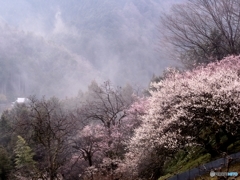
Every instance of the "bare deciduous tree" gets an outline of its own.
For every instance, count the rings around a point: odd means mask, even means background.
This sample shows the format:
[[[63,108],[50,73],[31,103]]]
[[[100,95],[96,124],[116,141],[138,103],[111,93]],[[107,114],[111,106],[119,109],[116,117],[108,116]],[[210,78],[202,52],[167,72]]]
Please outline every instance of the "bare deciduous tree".
[[[110,127],[121,124],[121,120],[126,116],[126,111],[133,101],[133,96],[132,98],[133,91],[127,92],[129,93],[124,94],[124,90],[120,88],[115,89],[111,86],[110,82],[106,81],[102,86],[98,86],[98,85],[93,83],[90,88],[89,92],[90,98],[85,101],[83,105],[79,110],[79,114],[81,114],[81,116],[84,116],[85,120],[92,121],[97,121],[103,123],[103,124],[106,128],[110,129]]]
[[[83,130],[79,134],[76,140],[76,145],[74,146],[79,152],[80,156],[82,156],[85,161],[87,161],[89,166],[98,166],[102,162],[104,158],[117,159],[122,158],[125,152],[125,146],[124,142],[128,137],[124,130],[128,129],[126,119],[127,111],[130,106],[133,102],[135,98],[133,96],[133,90],[131,86],[127,86],[123,88],[113,88],[109,81],[100,86],[94,82],[90,85],[88,91],[83,99],[82,106],[78,110],[79,115],[86,124]]]
[[[38,162],[37,167],[42,179],[47,179],[54,180],[59,178],[60,170],[67,161],[71,158],[72,149],[71,139],[76,131],[75,119],[70,112],[68,112],[62,108],[61,102],[57,98],[52,98],[48,100],[43,99],[39,100],[33,97],[32,96],[29,103],[25,106],[23,110],[18,112],[15,116],[15,133],[20,134],[28,139],[31,144],[36,155],[35,158]]]
[[[217,60],[219,60],[228,55],[236,55],[240,53],[240,0],[188,0],[186,3],[174,5],[169,14],[164,14],[161,19],[162,21],[162,26],[160,31],[165,39],[161,43],[167,42],[172,45],[179,54],[181,59],[186,67],[190,68],[201,63],[208,63]]]

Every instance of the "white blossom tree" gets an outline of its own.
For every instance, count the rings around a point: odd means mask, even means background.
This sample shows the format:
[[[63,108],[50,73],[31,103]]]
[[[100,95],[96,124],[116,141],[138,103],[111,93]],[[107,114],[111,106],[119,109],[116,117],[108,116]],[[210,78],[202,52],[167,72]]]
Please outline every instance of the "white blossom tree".
[[[240,56],[230,56],[219,62],[211,63],[205,67],[201,66],[193,70],[182,73],[173,70],[169,71],[167,78],[157,83],[152,84],[155,90],[151,92],[152,97],[149,97],[149,107],[146,113],[143,117],[142,123],[140,127],[136,129],[135,134],[132,138],[129,144],[129,153],[126,155],[127,163],[138,168],[139,163],[149,154],[156,150],[166,155],[173,154],[180,149],[184,149],[188,146],[198,146],[202,147],[213,156],[215,156],[222,152],[227,152],[227,147],[239,139],[240,135],[239,131],[240,119]]]

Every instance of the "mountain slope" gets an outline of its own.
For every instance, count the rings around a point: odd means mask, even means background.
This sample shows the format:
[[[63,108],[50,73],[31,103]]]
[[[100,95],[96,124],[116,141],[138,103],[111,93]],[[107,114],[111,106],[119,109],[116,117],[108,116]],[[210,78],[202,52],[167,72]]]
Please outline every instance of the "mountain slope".
[[[159,33],[157,27],[162,10],[169,5],[169,1],[151,0],[121,0],[117,1],[105,0],[73,0],[63,1],[55,0],[49,1],[33,0],[12,0],[10,1],[0,2],[0,15],[2,23],[1,42],[0,56],[4,56],[0,60],[8,64],[8,71],[11,71],[12,64],[21,71],[21,77],[25,83],[25,94],[29,94],[33,93],[50,95],[54,94],[63,96],[75,93],[81,88],[85,87],[94,79],[98,81],[110,79],[114,84],[121,85],[127,83],[140,84],[146,87],[150,79],[153,74],[161,74],[161,71],[173,62],[166,61],[163,55],[156,51]],[[9,84],[16,84],[15,81],[10,80]],[[5,70],[0,73],[5,74]],[[19,61],[20,56],[23,60]],[[24,93],[19,93],[17,96]]]

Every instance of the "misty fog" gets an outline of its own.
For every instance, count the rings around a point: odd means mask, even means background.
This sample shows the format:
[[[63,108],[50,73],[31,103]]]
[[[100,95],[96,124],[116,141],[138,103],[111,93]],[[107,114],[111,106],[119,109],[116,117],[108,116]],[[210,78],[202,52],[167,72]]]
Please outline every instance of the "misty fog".
[[[127,83],[137,86],[146,88],[153,74],[160,75],[165,68],[172,65],[176,65],[176,62],[168,60],[167,55],[159,51],[158,40],[160,34],[158,30],[159,20],[160,15],[169,8],[171,4],[183,0],[119,0],[115,1],[107,0],[67,0],[63,1],[55,0],[48,1],[36,0],[11,0],[9,1],[0,1],[0,76],[1,80],[0,93],[6,95],[9,100],[13,100],[17,97],[25,97],[33,94],[51,96],[57,96],[61,98],[76,95],[79,90],[85,90],[90,83],[94,80],[100,83],[109,79],[114,85],[123,86]]]

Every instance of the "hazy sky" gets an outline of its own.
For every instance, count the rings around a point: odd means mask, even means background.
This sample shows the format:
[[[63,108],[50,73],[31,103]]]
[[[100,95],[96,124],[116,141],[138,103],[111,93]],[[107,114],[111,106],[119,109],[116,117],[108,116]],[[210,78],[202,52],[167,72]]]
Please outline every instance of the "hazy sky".
[[[160,75],[165,68],[176,63],[166,59],[166,55],[160,52],[157,45],[159,34],[157,27],[159,24],[159,17],[161,13],[168,10],[172,4],[184,0],[85,0],[51,0],[47,1],[41,0],[10,0],[6,1],[0,1],[0,24],[7,24],[12,28],[16,28],[16,31],[33,34],[36,37],[42,38],[47,42],[59,47],[60,50],[68,53],[78,61],[87,71],[81,74],[81,78],[78,77],[78,81],[71,79],[67,79],[71,83],[74,89],[87,87],[90,83],[89,81],[94,80],[101,82],[110,79],[115,85],[123,85],[126,83],[131,83],[143,87],[147,86],[153,74]]]

